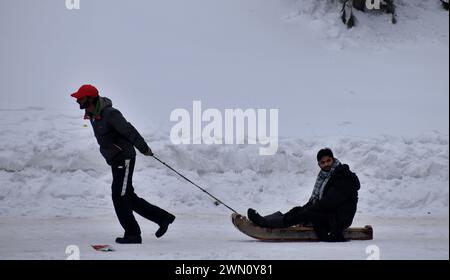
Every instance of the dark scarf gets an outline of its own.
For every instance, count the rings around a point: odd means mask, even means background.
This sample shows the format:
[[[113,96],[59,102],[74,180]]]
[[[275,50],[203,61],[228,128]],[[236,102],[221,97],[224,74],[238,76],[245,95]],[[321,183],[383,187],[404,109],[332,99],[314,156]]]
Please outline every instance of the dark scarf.
[[[311,202],[314,204],[322,198],[323,192],[325,186],[328,182],[337,167],[341,165],[341,164],[338,159],[335,158],[332,166],[330,171],[325,171],[321,170],[318,175],[316,180],[312,194],[309,200]]]
[[[84,119],[95,120],[100,120],[101,118],[101,113],[104,108],[112,106],[112,103],[110,99],[106,97],[99,97],[96,103],[96,108],[94,112],[92,113],[91,113],[86,110],[85,109],[85,114]]]

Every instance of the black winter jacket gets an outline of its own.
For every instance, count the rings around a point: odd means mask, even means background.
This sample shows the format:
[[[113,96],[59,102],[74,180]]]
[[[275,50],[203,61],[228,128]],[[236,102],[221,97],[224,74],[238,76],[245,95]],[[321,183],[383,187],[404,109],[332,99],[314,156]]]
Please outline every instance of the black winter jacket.
[[[136,155],[135,147],[142,153],[146,153],[150,149],[144,139],[134,127],[123,116],[120,111],[112,107],[112,101],[105,97],[99,97],[97,113],[96,115],[91,115],[90,119],[97,141],[100,146],[100,152],[103,156],[108,164],[111,165],[114,161],[128,159],[135,157]]]
[[[311,210],[329,214],[330,222],[333,228],[341,229],[342,230],[349,227],[351,225],[357,209],[358,195],[358,191],[360,188],[360,183],[357,175],[350,170],[348,164],[342,164],[336,168],[334,172],[324,188],[322,198],[317,202],[312,205],[308,205]]]

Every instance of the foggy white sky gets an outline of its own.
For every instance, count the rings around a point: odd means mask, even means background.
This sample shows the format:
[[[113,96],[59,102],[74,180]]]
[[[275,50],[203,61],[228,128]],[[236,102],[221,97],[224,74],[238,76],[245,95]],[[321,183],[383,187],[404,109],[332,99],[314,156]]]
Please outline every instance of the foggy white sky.
[[[448,43],[418,46],[413,42],[406,42],[406,47],[376,52],[364,48],[349,50],[331,50],[326,48],[329,42],[320,37],[308,26],[283,22],[283,16],[294,11],[280,1],[234,0],[226,1],[196,0],[192,1],[172,0],[81,0],[81,10],[66,10],[65,0],[0,0],[0,109],[30,106],[78,110],[69,94],[85,83],[92,83],[134,122],[143,125],[150,122],[168,123],[171,110],[180,107],[191,109],[193,100],[201,100],[205,107],[226,108],[280,108],[280,134],[286,136],[341,134],[362,135],[429,133],[432,129],[448,133]]]

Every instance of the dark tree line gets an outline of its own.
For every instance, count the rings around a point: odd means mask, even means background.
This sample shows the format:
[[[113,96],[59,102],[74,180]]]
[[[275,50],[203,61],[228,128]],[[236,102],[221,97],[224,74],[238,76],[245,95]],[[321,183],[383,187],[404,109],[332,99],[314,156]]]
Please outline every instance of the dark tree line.
[[[343,0],[343,3],[341,13],[341,18],[344,24],[346,24],[348,28],[352,28],[356,22],[356,18],[353,13],[353,9],[355,9],[364,12],[368,11],[367,2],[366,0]],[[396,7],[393,0],[380,0],[380,8],[379,10],[391,15],[391,21],[393,24],[397,23],[396,14]]]
[[[369,10],[367,4],[368,0],[341,0],[342,3],[341,18],[344,24],[346,24],[348,28],[352,28],[356,23],[356,18],[353,13],[353,9],[360,10],[358,11],[366,12]],[[394,24],[397,23],[396,9],[395,0],[380,0],[380,6],[379,11],[385,12],[386,14],[390,14],[391,18],[391,22]],[[445,10],[449,10],[449,0],[438,0],[442,2],[442,6]],[[373,3],[373,0],[370,2]]]

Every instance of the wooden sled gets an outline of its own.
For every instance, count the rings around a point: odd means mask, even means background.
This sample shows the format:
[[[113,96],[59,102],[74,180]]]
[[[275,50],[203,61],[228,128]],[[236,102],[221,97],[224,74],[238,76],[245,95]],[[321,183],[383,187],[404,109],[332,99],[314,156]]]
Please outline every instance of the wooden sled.
[[[294,226],[287,228],[273,228],[275,229],[261,227],[254,224],[246,217],[239,214],[233,213],[232,216],[232,221],[234,225],[239,231],[255,239],[266,241],[319,241],[317,236],[312,227],[298,226]],[[369,224],[364,227],[357,227],[349,228],[344,231],[344,238],[351,240],[373,240],[373,228]]]

